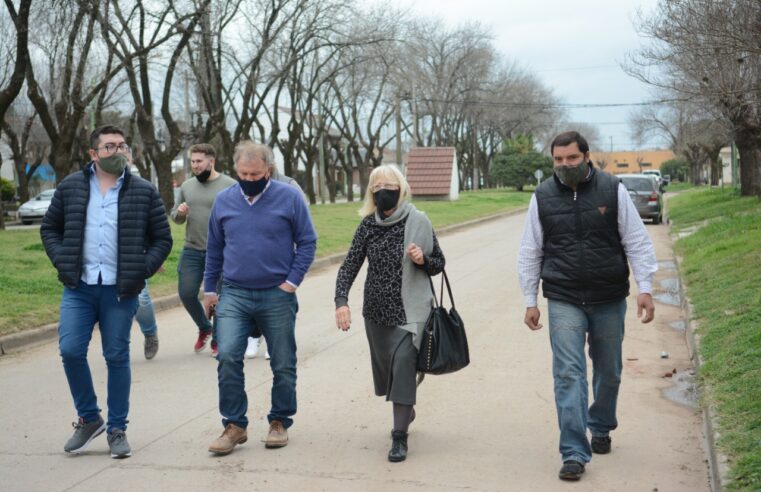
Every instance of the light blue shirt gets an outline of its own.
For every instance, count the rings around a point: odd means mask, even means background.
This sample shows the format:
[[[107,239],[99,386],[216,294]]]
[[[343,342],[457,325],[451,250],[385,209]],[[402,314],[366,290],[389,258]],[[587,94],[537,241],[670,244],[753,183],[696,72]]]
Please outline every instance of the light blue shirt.
[[[93,165],[93,172],[90,179],[90,195],[87,210],[83,249],[82,281],[89,285],[96,285],[100,276],[102,285],[115,285],[117,275],[118,243],[118,196],[124,180],[123,174],[118,179],[115,185],[107,190],[105,196],[101,194],[99,182]]]

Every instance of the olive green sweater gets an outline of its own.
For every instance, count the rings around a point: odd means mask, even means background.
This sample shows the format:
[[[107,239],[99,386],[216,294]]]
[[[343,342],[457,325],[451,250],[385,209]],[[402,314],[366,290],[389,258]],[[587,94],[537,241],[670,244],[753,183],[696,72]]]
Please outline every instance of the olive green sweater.
[[[185,180],[181,186],[179,197],[171,213],[172,220],[179,225],[187,222],[184,247],[206,252],[207,244],[209,218],[214,201],[218,193],[236,183],[234,179],[221,173],[216,179],[201,183],[194,177]],[[188,215],[182,216],[177,215],[177,209],[184,201],[189,206]]]

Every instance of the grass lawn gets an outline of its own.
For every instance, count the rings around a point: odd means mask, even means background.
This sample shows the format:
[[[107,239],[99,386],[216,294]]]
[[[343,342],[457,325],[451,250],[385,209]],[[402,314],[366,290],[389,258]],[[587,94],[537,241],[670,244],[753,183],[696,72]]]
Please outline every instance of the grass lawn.
[[[0,335],[6,334],[55,322],[57,318],[62,287],[52,266],[43,249],[38,229],[0,231],[0,264],[4,266],[0,271]],[[435,228],[462,222],[504,211],[527,206],[532,193],[506,190],[486,190],[461,194],[457,202],[415,201],[416,206],[428,214]],[[312,217],[319,236],[317,255],[319,257],[347,250],[360,219],[357,211],[361,206],[360,202],[339,204],[311,206]],[[152,296],[156,297],[176,292],[176,268],[184,237],[184,226],[171,225],[175,245],[165,264],[165,271],[154,276],[150,281],[149,288]]]
[[[676,192],[683,191],[691,189],[696,188],[696,186],[688,182],[672,182],[667,185],[666,190],[668,192]]]
[[[677,229],[701,226],[692,234],[676,242],[676,252],[684,258],[682,274],[686,282],[687,293],[693,303],[700,341],[700,353],[704,362],[700,372],[703,403],[716,407],[719,424],[719,446],[730,458],[731,490],[761,490],[761,201],[753,197],[743,197],[731,190],[704,189],[680,195],[669,201],[669,216]]]

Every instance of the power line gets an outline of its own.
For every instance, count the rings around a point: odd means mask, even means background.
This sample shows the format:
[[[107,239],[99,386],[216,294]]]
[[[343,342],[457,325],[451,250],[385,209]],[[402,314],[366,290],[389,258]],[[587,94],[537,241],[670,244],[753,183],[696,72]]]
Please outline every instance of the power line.
[[[416,102],[421,102],[470,105],[477,106],[487,105],[490,106],[498,106],[508,108],[531,109],[540,109],[544,110],[559,109],[605,108],[630,107],[636,107],[666,104],[682,101],[684,99],[665,99],[632,103],[556,103],[552,104],[544,103],[521,103],[501,101],[483,100],[451,100],[428,98],[418,98]]]
[[[599,65],[597,66],[575,67],[554,68],[535,70],[533,71],[538,72],[544,72],[567,71],[592,70],[604,69],[617,68],[621,67],[618,65]]]

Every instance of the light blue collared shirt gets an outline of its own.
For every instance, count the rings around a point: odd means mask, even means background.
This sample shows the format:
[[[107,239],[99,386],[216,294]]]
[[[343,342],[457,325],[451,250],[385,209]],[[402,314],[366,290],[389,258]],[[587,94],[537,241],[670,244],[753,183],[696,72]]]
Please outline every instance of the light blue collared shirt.
[[[99,276],[103,285],[116,285],[118,250],[118,196],[124,181],[124,173],[119,177],[115,185],[108,189],[104,197],[101,193],[99,181],[93,164],[93,170],[90,180],[90,195],[87,210],[83,249],[83,259],[81,280],[89,285],[97,285]]]

